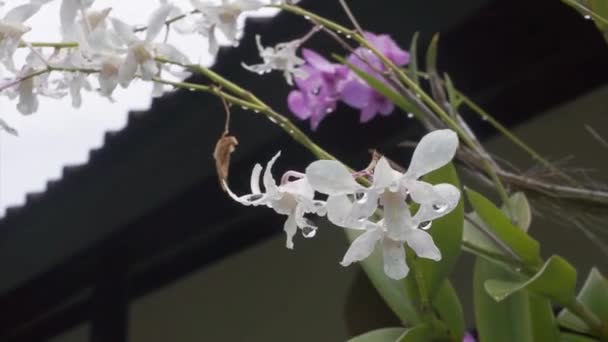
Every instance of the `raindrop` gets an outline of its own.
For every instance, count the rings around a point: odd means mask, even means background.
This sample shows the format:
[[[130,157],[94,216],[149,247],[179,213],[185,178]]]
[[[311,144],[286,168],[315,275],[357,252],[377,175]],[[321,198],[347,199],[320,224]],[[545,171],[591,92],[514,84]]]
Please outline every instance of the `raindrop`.
[[[338,34],[342,34],[342,31],[341,30],[337,30],[336,33]]]
[[[418,226],[419,229],[427,230],[431,228],[432,222],[430,221],[423,221],[425,222],[421,222]]]
[[[276,123],[277,123],[277,120],[273,117],[269,116],[268,118],[271,122]]]
[[[318,87],[314,87],[311,91],[311,94],[315,96],[318,96],[321,92],[321,86],[316,86]]]
[[[416,96],[416,97],[420,99],[421,97],[421,95],[417,93]]]
[[[389,185],[388,190],[392,192],[397,192],[399,189],[399,182],[393,182]]]
[[[410,119],[414,117],[414,114],[410,112],[411,113],[407,113],[407,117]]]
[[[352,37],[352,36],[348,34],[345,36],[347,39],[351,39]]]
[[[485,115],[483,116],[482,117],[483,122],[484,121],[488,121],[488,117]]]
[[[313,238],[316,234],[317,228],[309,226],[306,226],[302,228],[302,235],[306,238]]]
[[[333,112],[334,109],[330,107],[327,107],[325,111],[326,111],[327,115],[328,114],[332,112]]]
[[[248,110],[249,108],[245,106],[241,106],[242,109],[244,110]]]
[[[586,15],[585,14],[584,19],[589,20],[593,19],[592,18],[591,15]]]
[[[262,70],[261,70],[256,73],[259,75],[263,75],[266,73]]]
[[[433,209],[438,213],[442,213],[446,211],[448,209],[448,205],[444,203],[437,203],[432,205]]]
[[[522,270],[520,267],[516,267],[518,268],[515,268],[515,271],[519,273],[523,271]]]
[[[307,20],[311,20],[310,16],[304,16],[304,19]]]
[[[258,110],[254,110],[255,113],[260,113],[260,111]]]

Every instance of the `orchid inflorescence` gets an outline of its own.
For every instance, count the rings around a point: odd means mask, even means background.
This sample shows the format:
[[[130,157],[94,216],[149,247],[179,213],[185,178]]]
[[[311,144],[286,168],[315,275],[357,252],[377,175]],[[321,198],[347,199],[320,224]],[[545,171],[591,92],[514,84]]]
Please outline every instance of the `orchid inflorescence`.
[[[381,246],[384,262],[384,271],[390,278],[399,279],[406,277],[409,270],[405,258],[404,242],[420,257],[438,261],[442,255],[427,230],[432,227],[432,221],[451,212],[459,202],[460,190],[448,183],[432,185],[419,179],[424,175],[438,169],[451,161],[458,146],[458,138],[454,132],[446,129],[434,131],[424,136],[415,150],[408,171],[402,173],[392,168],[386,158],[381,157],[368,175],[371,185],[366,187],[357,182],[356,177],[340,162],[333,160],[321,160],[311,163],[303,173],[290,171],[283,177],[281,183],[277,184],[272,175],[272,168],[279,156],[280,151],[269,161],[262,177],[264,192],[260,189],[261,165],[256,163],[251,176],[251,193],[243,196],[237,196],[224,184],[230,196],[239,203],[249,206],[264,205],[287,217],[284,227],[287,248],[294,248],[293,239],[299,228],[305,238],[310,238],[316,235],[317,226],[306,215],[326,216],[334,225],[349,229],[361,230],[362,234],[354,241],[341,262],[344,267],[367,258],[374,250],[377,244]],[[412,216],[412,206],[407,201],[417,204],[418,208]],[[316,199],[315,192],[326,196],[325,200]]]

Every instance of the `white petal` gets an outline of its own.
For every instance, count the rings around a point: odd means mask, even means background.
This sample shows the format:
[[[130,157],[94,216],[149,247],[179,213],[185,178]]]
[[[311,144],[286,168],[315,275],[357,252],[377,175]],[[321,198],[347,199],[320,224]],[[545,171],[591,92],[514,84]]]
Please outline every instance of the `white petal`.
[[[381,202],[384,207],[384,223],[387,229],[387,236],[394,240],[398,240],[403,241],[406,231],[412,227],[411,215],[407,204],[405,201],[405,195],[398,192],[393,192],[385,191],[380,198]]]
[[[147,60],[141,64],[141,76],[143,80],[150,80],[155,76],[157,75],[159,69],[157,64],[155,60],[151,59]]]
[[[294,245],[293,244],[293,238],[297,231],[297,226],[294,213],[293,215],[288,215],[288,217],[285,223],[284,224],[284,230],[286,234],[286,247],[289,249],[293,249]]]
[[[274,164],[278,158],[281,154],[280,150],[274,157],[267,163],[265,171],[264,170],[263,181],[266,193],[269,193],[278,191],[276,183],[272,175],[272,168]]]
[[[415,226],[423,222],[434,220],[448,214],[457,206],[460,199],[460,190],[451,184],[439,184],[434,186],[435,192],[441,197],[437,201],[422,205],[420,207],[412,219]]]
[[[102,94],[105,96],[110,96],[118,85],[118,78],[116,75],[112,75],[104,76],[100,74],[98,81],[99,81],[101,95]]]
[[[328,197],[327,201],[325,206],[327,211],[327,216],[330,222],[338,226],[347,228],[356,229],[365,229],[364,222],[359,222],[352,219],[351,215],[353,207],[353,203],[350,201],[346,195],[333,195]]]
[[[253,194],[257,194],[261,193],[260,186],[259,186],[261,171],[262,171],[262,167],[260,164],[256,164],[253,169],[252,172],[251,176],[250,183],[251,190]]]
[[[358,184],[345,166],[338,161],[330,160],[320,160],[312,163],[307,167],[305,172],[313,189],[321,193],[332,195],[352,193],[364,188]]]
[[[383,255],[384,271],[387,276],[393,279],[398,280],[406,277],[409,272],[409,268],[406,263],[405,256],[405,251],[402,242],[394,241],[390,239],[383,239]]]
[[[406,235],[406,239],[407,243],[414,251],[419,257],[424,258],[430,259],[436,261],[441,260],[441,253],[435,244],[430,234],[423,230],[417,229],[409,229]]]
[[[382,237],[382,232],[376,229],[372,229],[365,232],[356,238],[351,244],[345,255],[340,263],[343,266],[348,266],[354,262],[357,262],[365,259],[372,254],[377,243]]]
[[[190,62],[187,56],[176,48],[175,46],[168,44],[164,43],[156,44],[156,51],[157,55],[159,55],[171,60],[184,64],[189,64]]]
[[[264,204],[269,200],[265,194],[253,194],[245,195],[240,197],[233,193],[225,180],[222,180],[222,183],[228,194],[232,199],[238,202],[243,205],[248,206],[252,205],[256,206]]]
[[[434,186],[431,184],[426,182],[413,180],[405,181],[404,184],[408,191],[413,201],[420,204],[426,204],[434,202],[439,200],[442,198],[436,192]]]
[[[76,0],[63,0],[60,9],[61,29],[64,34],[69,34],[69,32],[73,30],[77,12],[78,10],[78,4]]]
[[[429,133],[422,138],[415,150],[412,157],[409,168],[406,173],[406,177],[412,179],[416,179],[423,175],[433,171],[445,165],[451,161],[454,156],[458,146],[458,136],[454,131],[447,129],[433,131]]]
[[[23,114],[31,114],[37,111],[38,107],[38,101],[37,96],[33,93],[34,83],[34,78],[30,78],[21,82],[18,87],[19,101],[17,105],[17,109]]]
[[[168,4],[163,5],[153,12],[148,22],[148,25],[146,33],[145,42],[152,42],[160,32],[164,25],[167,18],[173,7]]]
[[[118,78],[121,86],[125,88],[128,87],[131,82],[135,76],[137,69],[138,65],[133,51],[129,50],[126,57],[125,61],[121,64],[118,73]]]
[[[394,176],[395,175],[394,171],[390,165],[386,158],[382,157],[378,161],[374,170],[373,187],[379,189],[388,187],[396,180]]]
[[[312,200],[314,196],[314,191],[306,178],[302,178],[297,180],[289,182],[284,185],[280,185],[280,191],[289,193],[300,198],[305,199]]]
[[[16,7],[8,12],[4,17],[4,21],[15,24],[21,24],[35,14],[40,10],[40,4],[30,3],[32,4],[27,4]]]
[[[139,39],[135,36],[133,27],[118,19],[112,17],[112,24],[114,29],[121,41],[125,44],[131,44]]]

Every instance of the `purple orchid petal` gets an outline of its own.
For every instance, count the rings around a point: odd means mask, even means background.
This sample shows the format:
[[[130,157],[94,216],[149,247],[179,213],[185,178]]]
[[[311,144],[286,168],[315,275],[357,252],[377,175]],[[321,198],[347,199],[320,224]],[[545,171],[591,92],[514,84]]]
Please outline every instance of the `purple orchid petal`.
[[[369,32],[365,32],[364,37],[377,49],[394,63],[399,66],[403,66],[409,63],[410,56],[408,52],[400,48],[396,43],[389,35],[385,34],[376,35],[376,34]]]
[[[305,100],[302,91],[294,90],[289,93],[288,98],[288,106],[291,111],[300,119],[305,120],[309,118],[313,114]]]
[[[462,342],[477,342],[473,335],[469,334],[471,333],[466,333],[464,337],[463,338]]]
[[[367,85],[356,79],[345,84],[342,90],[341,97],[342,101],[348,105],[354,108],[361,109],[367,107],[372,100],[373,96],[373,90]]]
[[[302,49],[302,54],[305,60],[309,65],[318,70],[323,72],[333,74],[336,70],[337,65],[331,63],[326,59],[317,53],[312,50],[308,49]]]

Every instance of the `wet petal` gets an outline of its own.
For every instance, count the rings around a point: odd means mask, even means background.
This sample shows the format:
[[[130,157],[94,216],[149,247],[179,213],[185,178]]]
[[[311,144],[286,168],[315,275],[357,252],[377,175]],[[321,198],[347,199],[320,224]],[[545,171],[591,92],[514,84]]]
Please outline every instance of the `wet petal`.
[[[384,271],[387,276],[393,279],[399,280],[407,276],[409,272],[409,268],[406,263],[405,256],[405,250],[402,242],[390,240],[385,238],[383,241],[383,253]]]
[[[407,189],[413,201],[420,204],[424,204],[431,203],[441,200],[440,195],[436,193],[434,186],[431,184],[423,181],[409,180],[411,181],[402,182]]]
[[[335,66],[326,59],[314,51],[309,49],[302,49],[302,54],[304,57],[305,61],[309,63],[314,68],[326,73],[333,73],[335,70]]]
[[[406,236],[406,241],[409,246],[413,249],[417,256],[437,261],[441,260],[441,253],[433,241],[432,236],[424,230],[416,229],[408,229]]]
[[[439,184],[434,186],[435,193],[440,197],[434,202],[429,203],[420,206],[420,207],[412,219],[412,220],[416,226],[421,223],[434,220],[450,213],[458,204],[461,194],[459,189],[450,184]]]
[[[365,223],[354,219],[352,215],[354,205],[350,199],[345,195],[335,195],[328,198],[325,206],[327,211],[327,216],[330,222],[341,227],[353,229],[365,229]]]
[[[124,44],[129,44],[134,42],[138,40],[134,33],[133,27],[118,19],[112,17],[112,23],[114,30],[118,36]]]
[[[306,175],[312,187],[317,191],[325,194],[332,195],[345,194],[352,193],[363,188],[355,180],[347,168],[340,162],[332,160],[321,160],[311,163],[306,169]]]
[[[416,179],[445,165],[451,161],[454,156],[458,146],[458,137],[456,133],[448,128],[441,130],[436,130],[425,135],[418,144],[413,154],[409,168],[406,173],[406,177],[412,179]]]
[[[343,260],[339,263],[343,266],[348,266],[354,262],[357,262],[365,259],[372,254],[377,243],[381,239],[382,235],[381,230],[375,229],[371,229],[358,236],[351,244],[343,258]]]

